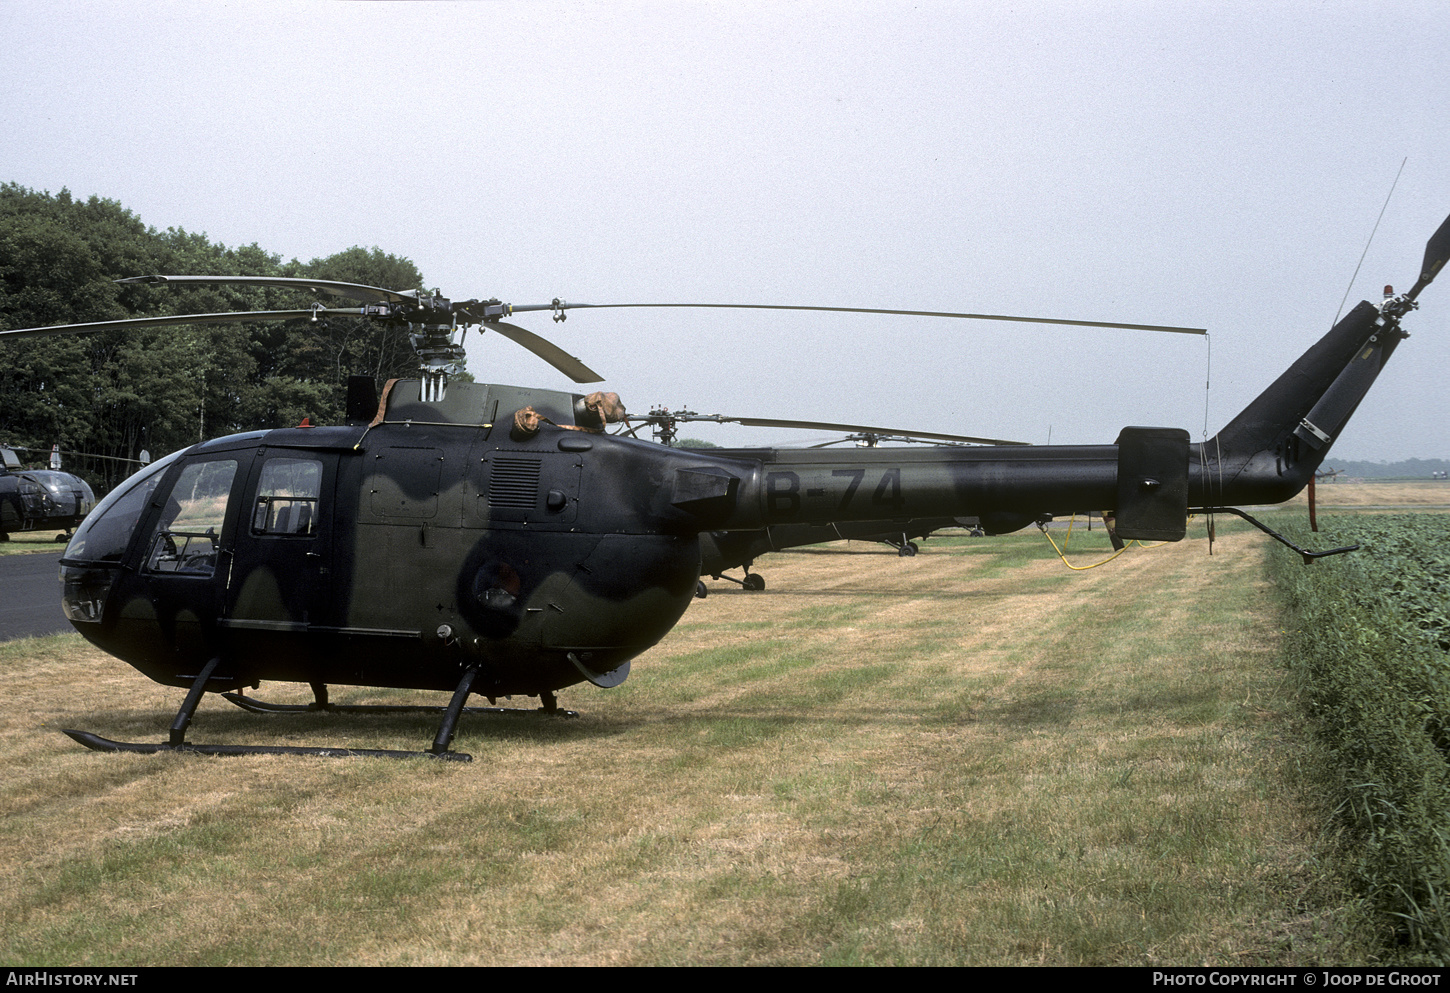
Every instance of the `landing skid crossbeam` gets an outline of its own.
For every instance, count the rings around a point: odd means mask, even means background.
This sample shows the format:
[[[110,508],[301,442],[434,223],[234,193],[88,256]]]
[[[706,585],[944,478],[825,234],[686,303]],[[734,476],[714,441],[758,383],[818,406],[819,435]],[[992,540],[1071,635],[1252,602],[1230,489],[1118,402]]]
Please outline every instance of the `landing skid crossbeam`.
[[[250,713],[279,715],[313,713],[372,715],[416,714],[445,714],[447,707],[432,705],[356,705],[334,704],[328,701],[324,686],[318,700],[308,704],[280,704],[267,702],[238,692],[222,694],[222,698]],[[545,694],[542,707],[534,708],[511,708],[491,706],[486,707],[464,706],[460,712],[467,715],[488,714],[534,717],[543,714],[569,718],[579,718],[579,711],[558,708],[553,694]]]

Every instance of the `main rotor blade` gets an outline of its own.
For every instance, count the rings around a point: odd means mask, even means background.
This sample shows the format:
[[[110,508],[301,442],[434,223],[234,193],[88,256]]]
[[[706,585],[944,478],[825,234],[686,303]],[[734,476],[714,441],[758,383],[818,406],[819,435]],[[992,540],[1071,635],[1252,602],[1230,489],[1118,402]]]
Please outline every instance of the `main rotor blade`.
[[[929,439],[919,435],[878,434],[871,432],[859,432],[841,436],[835,439],[810,445],[809,449],[823,449],[854,442],[865,442],[867,447],[877,447],[884,442],[897,442],[909,444],[925,444],[931,441],[954,447],[968,447],[975,444],[1003,446],[1018,445],[1027,445],[1031,443],[987,439],[964,439],[960,442],[937,439]]]
[[[178,315],[118,320],[81,324],[61,325],[0,331],[0,337],[69,334],[88,334],[111,330],[121,330],[193,324],[215,324],[281,321],[330,317],[353,317],[364,316],[362,309],[318,308],[314,309],[283,311],[265,311]]]
[[[620,308],[677,308],[742,309],[895,315],[985,320],[1153,331],[1203,335],[1208,331],[1199,328],[1013,316],[1006,315],[868,308],[787,305],[676,303],[607,304],[567,303],[562,301],[557,305],[515,306],[512,311]]]
[[[482,325],[486,329],[492,329],[530,351],[578,383],[590,383],[603,381],[604,377],[590,369],[578,359],[547,340],[518,326],[499,321]]]
[[[406,293],[373,286],[337,281],[286,277],[147,275],[114,280],[121,284],[211,284],[268,286],[309,290],[366,302],[398,302],[408,299],[417,299],[417,291]]]
[[[899,429],[830,423],[757,418],[737,418],[738,422],[746,426],[791,428],[796,427],[813,430],[841,431],[868,434],[887,435],[991,445],[1024,446],[1031,444],[1026,442]]]
[[[670,419],[681,422],[692,421],[707,421],[719,423],[738,423],[745,426],[821,430],[880,435],[902,438],[915,438],[988,445],[1025,446],[1031,444],[1026,442],[899,429],[824,422],[694,414],[671,414],[664,417],[648,415],[638,417],[628,416],[625,420],[646,422]]]
[[[138,459],[133,459],[66,450],[58,450],[58,455],[71,457],[102,460],[123,462],[141,465],[147,464]],[[51,449],[28,448],[20,446],[5,446],[17,451],[24,451],[48,455],[57,450]]]

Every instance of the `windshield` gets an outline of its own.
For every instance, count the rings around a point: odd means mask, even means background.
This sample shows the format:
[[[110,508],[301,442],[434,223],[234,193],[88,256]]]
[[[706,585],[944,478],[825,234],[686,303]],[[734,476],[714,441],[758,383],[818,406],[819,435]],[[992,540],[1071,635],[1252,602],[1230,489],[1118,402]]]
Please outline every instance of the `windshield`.
[[[179,451],[137,472],[105,497],[87,517],[67,546],[63,558],[70,560],[96,562],[119,562],[128,547],[132,533],[162,475],[184,452]]]

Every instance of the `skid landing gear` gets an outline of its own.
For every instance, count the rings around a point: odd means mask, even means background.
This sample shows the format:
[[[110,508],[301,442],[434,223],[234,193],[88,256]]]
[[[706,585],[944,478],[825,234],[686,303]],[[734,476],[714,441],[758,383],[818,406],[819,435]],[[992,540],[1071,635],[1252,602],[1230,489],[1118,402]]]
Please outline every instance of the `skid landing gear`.
[[[462,676],[447,707],[398,706],[341,706],[328,703],[325,684],[312,684],[317,701],[309,705],[269,705],[234,693],[224,694],[224,698],[254,713],[301,713],[321,711],[339,713],[442,713],[442,720],[432,746],[424,751],[297,746],[199,745],[186,742],[186,733],[202,696],[220,661],[214,657],[202,670],[193,683],[171,726],[168,741],[160,743],[128,742],[117,741],[87,732],[67,729],[63,732],[82,745],[95,751],[152,754],[160,752],[184,752],[211,755],[306,755],[326,757],[435,758],[448,761],[469,762],[472,755],[449,750],[459,717],[464,713],[544,713],[577,717],[577,712],[559,710],[553,692],[541,693],[543,705],[537,712],[500,708],[465,708],[464,703],[479,672],[478,667],[470,667]]]

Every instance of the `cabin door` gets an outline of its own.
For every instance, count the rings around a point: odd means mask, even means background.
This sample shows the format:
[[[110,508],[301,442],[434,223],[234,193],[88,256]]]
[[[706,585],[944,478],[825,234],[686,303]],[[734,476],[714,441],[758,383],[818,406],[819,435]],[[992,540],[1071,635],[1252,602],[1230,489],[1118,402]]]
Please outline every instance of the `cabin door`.
[[[334,596],[332,567],[334,502],[338,456],[334,453],[287,449],[264,449],[253,464],[245,490],[244,515],[239,525],[228,589],[229,604],[225,624],[236,632],[306,633],[312,629],[332,624]]]

